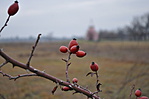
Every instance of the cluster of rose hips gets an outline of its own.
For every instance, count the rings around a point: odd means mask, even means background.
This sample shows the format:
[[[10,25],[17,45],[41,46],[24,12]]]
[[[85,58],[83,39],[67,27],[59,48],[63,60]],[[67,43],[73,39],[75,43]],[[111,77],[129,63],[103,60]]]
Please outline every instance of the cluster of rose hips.
[[[141,96],[142,94],[141,89],[137,89],[135,92],[136,97],[139,99],[149,99],[149,98],[145,96]]]
[[[77,57],[84,57],[86,54],[87,53],[81,50],[80,49],[79,51],[80,47],[78,43],[75,38],[74,39],[70,41],[68,47],[64,46],[62,46],[59,48],[60,52],[65,53],[69,52],[71,54],[76,54]]]

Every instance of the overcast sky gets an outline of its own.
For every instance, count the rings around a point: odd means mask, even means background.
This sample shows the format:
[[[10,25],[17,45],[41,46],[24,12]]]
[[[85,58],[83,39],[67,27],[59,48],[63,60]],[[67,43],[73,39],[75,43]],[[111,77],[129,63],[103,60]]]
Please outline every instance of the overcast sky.
[[[45,36],[49,33],[53,33],[54,38],[55,37],[64,37],[81,36],[85,35],[86,32],[88,28],[91,23],[91,20],[93,20],[93,23],[97,31],[104,29],[112,30],[130,24],[132,20],[135,16],[140,16],[148,12],[149,12],[149,0],[18,0],[20,8],[17,14],[11,17],[7,27],[2,31],[1,38],[10,37],[17,37],[15,36],[22,37],[36,36],[40,33],[44,36]],[[0,0],[0,28],[3,26],[8,16],[7,11],[8,7],[15,1],[13,0]]]

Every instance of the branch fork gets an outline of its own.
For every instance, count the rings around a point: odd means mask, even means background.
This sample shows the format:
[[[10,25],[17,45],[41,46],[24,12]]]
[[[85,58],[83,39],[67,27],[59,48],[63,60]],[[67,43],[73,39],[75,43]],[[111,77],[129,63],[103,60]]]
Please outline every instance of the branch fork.
[[[6,73],[4,73],[1,71],[0,70],[0,74],[2,74],[2,75],[7,77],[11,80],[15,80],[14,81],[18,79],[19,78],[33,76],[39,76],[54,82],[55,84],[56,82],[56,86],[53,88],[52,93],[53,95],[56,90],[57,90],[58,86],[63,86],[70,87],[73,91],[74,89],[75,93],[79,93],[83,94],[89,98],[96,99],[102,99],[98,96],[97,96],[87,89],[81,86],[74,84],[70,83],[70,81],[68,75],[68,67],[69,67],[71,63],[69,62],[70,60],[71,53],[69,53],[67,61],[66,59],[61,59],[66,62],[66,81],[64,81],[55,77],[51,75],[46,73],[47,72],[41,71],[31,66],[30,63],[32,57],[38,42],[40,38],[40,35],[42,34],[39,34],[37,39],[35,45],[34,45],[29,58],[27,64],[22,63],[14,59],[9,56],[3,51],[2,50],[1,48],[0,51],[0,56],[5,59],[5,62],[0,65],[0,69],[1,68],[8,63],[10,63],[14,66],[12,67],[16,66],[29,71],[33,73],[25,74],[21,74],[16,76],[12,76]]]

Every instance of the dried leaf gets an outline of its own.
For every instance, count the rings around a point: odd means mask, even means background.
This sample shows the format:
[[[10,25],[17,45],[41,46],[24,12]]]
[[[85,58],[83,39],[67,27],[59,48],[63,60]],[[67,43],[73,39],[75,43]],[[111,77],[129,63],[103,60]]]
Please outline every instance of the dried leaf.
[[[58,87],[58,85],[54,87],[52,91],[52,94],[54,94]]]
[[[95,74],[93,72],[89,72],[89,74],[88,72],[86,76],[91,75],[91,77]]]
[[[100,83],[98,83],[96,87],[98,92],[101,92],[100,87],[100,85],[103,85]]]

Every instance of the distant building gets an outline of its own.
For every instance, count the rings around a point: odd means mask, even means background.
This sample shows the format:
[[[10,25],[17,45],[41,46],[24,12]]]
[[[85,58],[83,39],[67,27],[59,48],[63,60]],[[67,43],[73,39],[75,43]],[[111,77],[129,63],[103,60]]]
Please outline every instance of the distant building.
[[[89,27],[86,34],[86,40],[93,41],[98,41],[99,39],[99,35],[96,31],[93,25],[89,26]]]

